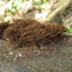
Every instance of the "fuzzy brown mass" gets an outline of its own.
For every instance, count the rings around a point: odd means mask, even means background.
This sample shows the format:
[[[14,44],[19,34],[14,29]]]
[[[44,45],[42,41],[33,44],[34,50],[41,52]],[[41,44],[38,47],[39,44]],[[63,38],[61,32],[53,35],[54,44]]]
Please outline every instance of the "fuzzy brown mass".
[[[56,38],[60,36],[63,32],[66,32],[66,30],[64,26],[62,25],[57,25],[59,24],[54,25],[50,24],[46,23],[48,24],[43,24],[34,20],[24,19],[18,19],[16,20],[12,23],[11,24],[7,22],[3,23],[0,24],[0,36],[2,36],[2,33],[5,37],[9,38],[10,41],[14,44],[16,44],[24,46],[33,46],[31,45],[39,46],[37,45],[48,43],[52,41]]]

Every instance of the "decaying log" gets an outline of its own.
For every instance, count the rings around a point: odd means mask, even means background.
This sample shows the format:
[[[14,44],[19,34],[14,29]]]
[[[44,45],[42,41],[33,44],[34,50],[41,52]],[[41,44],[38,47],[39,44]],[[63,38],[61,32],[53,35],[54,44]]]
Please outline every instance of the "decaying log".
[[[47,21],[51,21],[59,12],[63,10],[70,4],[71,0],[59,0],[58,3],[56,3],[53,7],[54,10],[49,14],[48,14],[46,19],[45,22]]]

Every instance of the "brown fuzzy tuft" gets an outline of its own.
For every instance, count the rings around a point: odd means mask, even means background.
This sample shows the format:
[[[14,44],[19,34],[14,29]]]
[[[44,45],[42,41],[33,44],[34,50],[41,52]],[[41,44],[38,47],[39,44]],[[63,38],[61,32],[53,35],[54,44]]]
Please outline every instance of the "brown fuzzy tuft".
[[[5,23],[0,23],[0,37],[1,39],[4,32],[5,29],[6,31],[6,29],[9,25],[9,23],[7,22],[3,22]]]
[[[41,44],[49,43],[50,42],[57,37],[58,37],[64,32],[66,32],[66,30],[64,26],[60,25],[56,24],[58,25],[44,24],[40,23],[34,20],[24,19],[26,20],[20,19],[16,20],[15,20],[12,25],[7,28],[4,33],[5,37],[9,38],[10,41],[14,44],[22,45],[23,46],[27,46],[36,45],[37,46]],[[4,32],[4,26],[2,27],[0,25],[0,28],[3,28],[1,29],[0,30],[0,35],[2,30],[3,29]]]

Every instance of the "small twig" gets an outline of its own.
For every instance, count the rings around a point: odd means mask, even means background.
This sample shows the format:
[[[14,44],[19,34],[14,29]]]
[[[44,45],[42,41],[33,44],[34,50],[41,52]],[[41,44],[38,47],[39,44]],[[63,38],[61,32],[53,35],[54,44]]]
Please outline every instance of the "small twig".
[[[72,33],[61,33],[64,34],[65,36],[72,37]]]

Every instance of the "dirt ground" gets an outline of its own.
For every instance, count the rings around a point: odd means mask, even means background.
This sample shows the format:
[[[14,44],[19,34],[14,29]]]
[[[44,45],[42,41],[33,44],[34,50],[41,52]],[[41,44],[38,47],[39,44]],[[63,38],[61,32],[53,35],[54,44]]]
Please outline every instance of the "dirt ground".
[[[72,72],[72,37],[63,37],[65,38],[61,40],[57,40],[57,42],[56,43],[52,42],[53,43],[45,45],[41,45],[39,50],[32,49],[34,48],[31,46],[27,48],[28,47],[19,48],[21,47],[16,47],[15,45],[11,45],[11,44],[8,40],[7,38],[6,40],[0,39],[0,72]],[[72,12],[70,11],[69,10],[69,14],[59,16],[55,16],[57,17],[51,22],[54,23],[58,23],[58,22],[63,25],[69,25],[71,28],[72,24]],[[28,13],[30,14],[26,16],[27,18],[25,19],[30,18],[32,19],[31,17],[33,13]],[[23,17],[25,18],[25,16]]]

